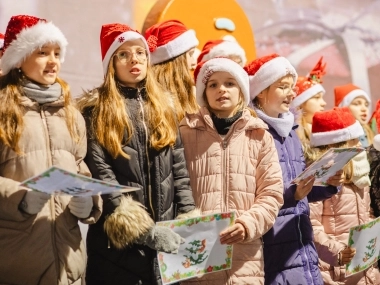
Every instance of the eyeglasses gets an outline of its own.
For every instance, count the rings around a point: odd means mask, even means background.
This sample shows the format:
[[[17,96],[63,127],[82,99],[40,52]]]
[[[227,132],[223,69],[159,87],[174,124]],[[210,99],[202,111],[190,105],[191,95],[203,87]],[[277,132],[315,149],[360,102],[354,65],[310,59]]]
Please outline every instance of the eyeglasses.
[[[117,52],[114,56],[118,56],[117,57],[122,64],[125,64],[131,61],[133,57],[134,54],[140,63],[145,62],[146,59],[147,61],[147,55],[148,57],[147,51],[144,49],[139,49],[134,52],[126,50],[121,50]]]
[[[297,93],[298,95],[299,88],[297,86],[293,87],[288,86],[284,85],[285,86],[278,86],[282,91],[284,96],[286,96],[290,94],[296,95]]]

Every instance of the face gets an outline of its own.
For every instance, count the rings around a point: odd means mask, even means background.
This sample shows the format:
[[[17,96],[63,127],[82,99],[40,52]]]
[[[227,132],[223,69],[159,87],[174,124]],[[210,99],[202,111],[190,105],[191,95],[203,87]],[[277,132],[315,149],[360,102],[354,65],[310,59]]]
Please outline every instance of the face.
[[[356,139],[352,139],[347,142],[347,146],[350,147],[361,147],[361,144],[358,138],[354,138]]]
[[[263,91],[257,96],[260,104],[266,114],[272,117],[278,118],[279,114],[289,112],[290,104],[294,98],[295,92],[293,87],[294,81],[293,76],[287,75],[278,80]]]
[[[37,83],[44,85],[50,85],[55,83],[57,77],[60,70],[61,65],[60,58],[60,48],[58,44],[46,44],[40,48],[36,49],[32,54],[27,57],[20,67],[24,75],[29,79]]]
[[[364,124],[367,122],[369,114],[369,102],[362,96],[358,96],[360,97],[357,97],[352,101],[348,107],[356,119],[357,120],[362,124]]]
[[[187,64],[189,70],[194,70],[197,64],[197,62],[195,56],[194,57],[195,48],[194,48],[190,49],[190,50],[186,52],[186,56]]]
[[[227,72],[214,72],[210,77],[206,85],[206,89],[205,89],[207,100],[212,112],[216,115],[221,118],[226,118],[234,116],[234,111],[238,104],[241,99],[241,95],[240,88],[237,82],[232,75]]]
[[[302,113],[302,114],[305,119],[307,123],[312,124],[312,119],[315,113],[318,112],[323,111],[326,104],[325,100],[323,98],[323,92],[320,92],[305,102],[301,105]]]
[[[119,47],[114,54],[113,59],[115,70],[116,76],[122,85],[134,88],[137,88],[139,83],[146,78],[148,61],[147,56],[147,52],[144,44],[141,39],[137,39],[126,42]]]

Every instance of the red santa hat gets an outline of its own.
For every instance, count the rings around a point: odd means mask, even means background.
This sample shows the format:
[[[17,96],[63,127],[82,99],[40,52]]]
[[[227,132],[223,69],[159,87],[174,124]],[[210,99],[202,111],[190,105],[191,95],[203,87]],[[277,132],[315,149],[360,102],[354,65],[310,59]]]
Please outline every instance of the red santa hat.
[[[336,107],[332,110],[319,112],[314,113],[312,124],[312,130],[310,142],[310,145],[314,147],[338,143],[346,141],[357,138],[364,135],[364,131],[361,125],[355,118],[347,107],[342,108]]]
[[[157,64],[174,58],[186,52],[192,48],[196,47],[199,43],[194,30],[188,30],[185,25],[181,22],[177,20],[169,20],[156,24],[147,29],[145,33],[145,37],[148,43],[151,54],[151,60],[152,64]]]
[[[371,104],[371,99],[369,95],[363,90],[357,86],[356,86],[351,83],[348,84],[340,86],[336,86],[334,89],[335,101],[335,106],[340,107],[342,107],[349,106],[352,101],[357,97],[362,96]]]
[[[271,54],[254,60],[248,64],[244,68],[249,75],[250,89],[250,96],[252,101],[257,95],[279,79],[287,75],[292,75],[294,79],[294,85],[297,80],[297,73],[295,69],[287,59],[276,54]]]
[[[3,56],[1,60],[1,67],[3,75],[7,74],[10,70],[19,66],[25,59],[28,56],[35,50],[48,43],[55,43],[59,45],[61,50],[60,53],[60,59],[63,63],[68,42],[62,32],[51,22],[33,16],[23,15],[12,16],[9,22],[5,33],[3,50],[4,50]]]
[[[291,103],[292,107],[298,107],[311,98],[322,91],[324,95],[326,91],[320,83],[322,83],[322,77],[326,74],[325,69],[327,64],[323,64],[323,57],[321,57],[315,66],[309,74],[305,77],[298,77],[296,85],[298,89],[297,95]]]
[[[103,69],[104,75],[106,75],[108,68],[109,63],[114,52],[123,44],[128,41],[140,39],[142,40],[147,51],[149,51],[148,45],[145,39],[139,32],[124,24],[114,23],[110,24],[106,24],[102,26],[100,36],[100,40],[102,57]]]
[[[231,59],[219,57],[204,61],[198,64],[194,72],[194,76],[196,84],[196,98],[198,103],[201,107],[206,106],[206,104],[203,99],[203,94],[206,87],[207,82],[211,75],[216,72],[227,72],[231,74],[237,82],[239,86],[244,97],[245,104],[248,105],[250,100],[249,93],[249,82],[248,75],[240,65]]]
[[[240,57],[243,67],[247,61],[244,49],[235,41],[229,40],[213,40],[206,42],[198,58],[197,62],[205,61],[217,57],[223,57],[236,56]]]
[[[0,52],[3,48],[4,42],[4,34],[0,33]]]

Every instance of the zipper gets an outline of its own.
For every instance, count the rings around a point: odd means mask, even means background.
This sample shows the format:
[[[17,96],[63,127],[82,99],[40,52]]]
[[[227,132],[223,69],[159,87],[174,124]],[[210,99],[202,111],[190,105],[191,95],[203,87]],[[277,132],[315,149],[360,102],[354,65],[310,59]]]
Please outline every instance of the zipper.
[[[227,193],[228,183],[228,179],[227,175],[223,175],[227,167],[227,160],[226,149],[228,144],[226,139],[224,138],[221,143],[222,145],[222,172],[221,170],[222,176],[222,211],[228,212],[227,199]]]
[[[137,99],[140,105],[142,112],[142,121],[145,133],[146,143],[145,141],[145,146],[146,156],[148,167],[147,175],[148,177],[148,195],[149,205],[151,209],[153,217],[153,220],[157,220],[155,218],[155,213],[153,208],[152,197],[151,181],[150,172],[150,162],[148,148],[148,130],[145,121],[145,115],[142,100],[140,89],[139,87],[138,89],[138,95]]]

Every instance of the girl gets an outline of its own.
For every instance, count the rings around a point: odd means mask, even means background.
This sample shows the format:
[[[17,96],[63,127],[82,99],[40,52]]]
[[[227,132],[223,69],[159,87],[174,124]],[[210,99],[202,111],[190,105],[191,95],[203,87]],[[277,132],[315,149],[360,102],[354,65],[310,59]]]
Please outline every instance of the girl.
[[[88,167],[82,162],[86,152],[86,135],[84,118],[71,104],[69,88],[65,82],[57,77],[65,54],[67,43],[66,39],[59,29],[50,22],[31,16],[21,15],[10,18],[5,35],[4,52],[1,64],[3,75],[0,79],[0,254],[0,284],[79,284],[85,270],[85,250],[77,220],[88,223],[94,223],[100,215],[99,199],[85,198],[62,196],[51,196],[44,193],[30,190],[20,186],[20,182],[37,175],[54,165],[73,172],[89,175]]]
[[[211,274],[181,284],[264,284],[262,235],[271,228],[283,201],[281,190],[282,186],[281,170],[272,137],[266,130],[266,126],[251,110],[246,107],[249,101],[249,88],[248,77],[243,68],[233,61],[226,58],[215,58],[199,64],[195,72],[198,105],[203,106],[197,114],[187,115],[180,125],[180,131],[184,141],[185,155],[190,175],[190,179],[197,207],[201,209],[204,214],[235,210],[238,215],[234,225],[220,233],[220,240],[222,244],[234,244],[233,258],[231,270]]]
[[[294,115],[289,112],[290,105],[294,97],[294,86],[297,79],[297,73],[288,60],[278,55],[274,54],[254,60],[244,68],[250,77],[250,94],[254,108],[260,118],[269,125],[269,132],[273,135],[281,166],[284,184],[283,194],[284,198],[284,203],[272,228],[263,236],[264,246],[265,278],[265,284],[322,284],[322,279],[318,267],[318,257],[313,242],[313,234],[309,216],[308,201],[317,201],[330,197],[337,192],[336,187],[313,187],[314,177],[310,177],[302,181],[297,185],[290,183],[305,169],[305,164],[301,144],[295,132]],[[341,173],[338,173],[328,181],[333,185],[339,185]]]
[[[175,20],[168,20],[154,25],[146,30],[145,37],[148,43],[151,54],[151,63],[154,65],[152,69],[157,80],[170,94],[179,122],[184,117],[185,112],[192,113],[197,112],[198,108],[194,94],[194,84],[191,73],[191,70],[195,68],[196,60],[194,57],[194,51],[199,42],[193,30],[188,30],[182,22]]]
[[[88,151],[86,160],[94,177],[115,183],[137,187],[141,189],[128,196],[121,194],[104,196],[104,212],[98,223],[90,226],[87,236],[88,260],[86,275],[86,284],[161,284],[155,250],[170,252],[177,252],[182,239],[168,228],[154,227],[154,222],[173,219],[177,213],[186,213],[194,209],[194,204],[182,146],[173,109],[162,99],[163,93],[152,76],[149,61],[148,45],[142,35],[124,24],[108,24],[102,26],[100,38],[104,72],[105,78],[103,84],[80,99],[78,103],[86,117],[89,134]]]
[[[371,99],[369,95],[363,90],[356,86],[352,84],[345,84],[347,85],[337,86],[334,88],[335,100],[335,107],[343,107],[347,106],[356,119],[362,126],[364,130],[364,133],[359,139],[361,143],[362,147],[366,148],[372,144],[373,140],[374,134],[371,128],[369,127],[368,122],[370,119],[371,103]]]
[[[355,249],[346,247],[350,228],[371,221],[373,217],[371,213],[369,192],[370,180],[368,175],[370,170],[366,152],[362,151],[359,155],[355,156],[343,169],[344,183],[339,193],[324,201],[310,205],[315,239],[320,260],[320,267],[325,284],[376,284],[380,279],[380,275],[377,268],[372,267],[364,271],[345,278],[345,265],[349,263],[355,254]],[[359,122],[355,120],[349,109],[345,108],[335,108],[331,111],[317,112],[314,116],[310,143],[312,147],[310,151],[306,153],[306,158],[311,164],[331,148],[340,148],[360,146],[359,137],[365,134]]]

